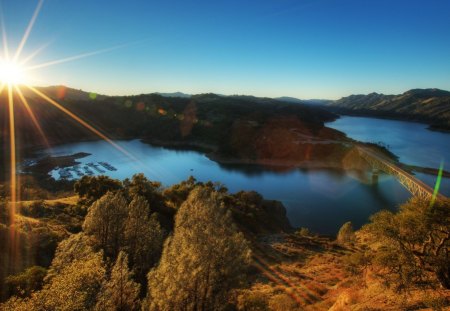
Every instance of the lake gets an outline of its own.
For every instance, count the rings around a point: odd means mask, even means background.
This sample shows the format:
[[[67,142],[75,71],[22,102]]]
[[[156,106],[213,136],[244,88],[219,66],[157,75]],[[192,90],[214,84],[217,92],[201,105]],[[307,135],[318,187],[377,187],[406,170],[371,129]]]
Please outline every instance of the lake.
[[[449,171],[450,163],[450,133],[440,132],[427,130],[427,125],[419,123],[402,121],[350,116],[344,116],[332,123],[328,123],[327,126],[338,130],[347,134],[347,136],[359,141],[376,143],[380,142],[396,155],[402,163],[438,169],[443,162],[445,170]],[[436,177],[428,174],[416,173],[416,177],[430,186],[434,188]],[[450,178],[443,178],[441,185],[440,192],[450,197]]]
[[[370,215],[383,209],[394,210],[411,196],[392,176],[380,175],[378,184],[374,185],[354,173],[337,170],[306,170],[296,169],[285,171],[276,171],[253,165],[222,165],[210,160],[203,154],[198,152],[173,150],[147,145],[138,140],[115,141],[140,161],[136,161],[126,156],[104,141],[82,142],[58,146],[52,149],[52,155],[67,155],[79,152],[86,152],[92,154],[79,160],[83,166],[92,162],[106,162],[117,168],[117,172],[104,169],[107,175],[121,180],[139,172],[144,173],[149,179],[161,181],[165,187],[181,181],[192,175],[200,181],[217,181],[222,183],[232,192],[243,190],[256,190],[267,199],[279,200],[285,205],[290,223],[296,227],[307,227],[311,230],[323,234],[335,234],[343,223],[350,220],[357,229],[367,221]],[[440,159],[450,154],[448,147],[449,135],[426,130],[424,125],[397,121],[350,117],[344,117],[327,125],[347,133],[349,137],[365,141],[380,141],[391,146],[391,150],[398,155],[402,161],[412,164],[431,166],[439,165]],[[434,184],[434,176],[419,175],[429,183]],[[59,178],[59,170],[50,172],[55,178]],[[443,184],[448,195],[448,178]],[[382,134],[389,125],[390,135]],[[420,131],[420,134],[413,133],[409,131]],[[416,150],[413,154],[409,154],[410,150]],[[430,148],[428,155],[426,148]]]

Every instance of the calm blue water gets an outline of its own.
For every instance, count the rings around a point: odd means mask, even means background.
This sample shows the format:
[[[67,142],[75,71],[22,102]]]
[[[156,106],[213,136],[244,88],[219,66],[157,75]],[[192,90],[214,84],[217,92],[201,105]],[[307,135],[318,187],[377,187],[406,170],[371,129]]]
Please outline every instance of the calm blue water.
[[[397,155],[402,163],[439,169],[441,163],[444,163],[444,169],[450,172],[450,134],[446,133],[427,130],[427,125],[419,123],[360,117],[344,116],[326,126],[334,128],[347,134],[347,136],[359,141],[370,142],[381,142],[388,147],[390,151]],[[415,176],[434,188],[436,181],[436,177],[418,172]],[[450,178],[443,178],[441,185],[440,192],[450,197]]]
[[[142,172],[150,179],[161,181],[165,187],[194,175],[199,181],[220,181],[232,192],[243,190],[256,190],[268,199],[280,200],[286,207],[291,224],[296,227],[308,227],[313,231],[325,234],[335,234],[341,225],[347,221],[352,221],[356,228],[367,222],[369,216],[382,209],[396,210],[397,206],[409,198],[409,194],[393,177],[381,175],[377,185],[371,185],[370,176],[358,176],[354,173],[334,170],[304,170],[276,171],[257,166],[241,165],[224,166],[210,160],[202,154],[194,151],[180,151],[150,146],[134,139],[130,141],[118,141],[116,142],[141,161],[137,162],[127,157],[103,141],[74,143],[53,148],[53,155],[66,155],[78,152],[86,152],[93,155],[79,160],[83,166],[90,162],[104,161],[116,167],[117,171],[106,171],[107,175],[119,179],[130,177],[135,173]],[[392,146],[391,150],[400,156],[402,160],[408,163],[432,165],[434,157],[429,157],[426,153],[410,155],[407,150],[414,149],[414,145],[422,151],[426,147],[410,137],[415,134],[409,131],[421,131],[420,135],[428,144],[435,137],[440,137],[440,144],[448,143],[449,135],[429,131],[418,125],[404,122],[361,118],[344,118],[328,125],[345,131],[350,137],[367,141],[382,141]],[[432,152],[439,154],[445,150],[435,146]],[[391,126],[389,136],[380,132]],[[59,171],[51,172],[54,177],[59,178]],[[372,130],[361,130],[360,127],[368,127]],[[434,177],[426,177],[432,184]],[[406,135],[404,140],[400,139],[401,135]]]

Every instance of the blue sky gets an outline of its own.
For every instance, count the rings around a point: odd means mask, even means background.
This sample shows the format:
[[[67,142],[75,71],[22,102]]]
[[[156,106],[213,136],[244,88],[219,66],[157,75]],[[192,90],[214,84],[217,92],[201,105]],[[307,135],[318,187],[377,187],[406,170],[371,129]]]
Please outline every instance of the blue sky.
[[[388,94],[401,93],[409,89],[435,87],[450,90],[450,0],[298,0],[248,1],[244,0],[212,1],[167,0],[163,1],[63,0],[45,0],[23,54],[24,57],[44,44],[50,45],[33,60],[34,64],[117,46],[123,46],[111,51],[32,72],[37,85],[63,84],[76,88],[112,95],[179,91],[190,93],[250,94],[260,96],[292,96],[302,98],[337,98],[354,93],[382,92]],[[9,41],[11,48],[17,45],[38,2],[33,0],[0,0]]]

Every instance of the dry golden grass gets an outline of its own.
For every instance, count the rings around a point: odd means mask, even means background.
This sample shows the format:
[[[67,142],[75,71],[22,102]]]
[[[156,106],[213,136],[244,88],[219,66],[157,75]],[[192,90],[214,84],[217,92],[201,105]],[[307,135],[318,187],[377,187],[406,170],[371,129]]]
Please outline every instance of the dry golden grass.
[[[58,204],[73,205],[77,204],[79,197],[80,196],[77,195],[68,197],[62,198],[60,198],[48,200],[43,200],[43,201],[46,205],[53,206]],[[23,201],[17,202],[21,204],[20,205],[24,206],[28,206],[37,201],[35,200],[30,200],[28,201]]]
[[[385,287],[380,279],[370,270],[364,272],[353,274],[348,271],[345,260],[346,256],[358,250],[361,246],[360,242],[353,246],[341,247],[329,239],[304,237],[297,235],[275,235],[264,237],[254,243],[255,265],[259,270],[253,277],[249,288],[241,292],[239,310],[391,310],[429,310],[438,309],[445,299],[450,299],[450,291],[412,291],[409,295],[397,293]],[[358,241],[363,240],[364,237],[359,236]]]

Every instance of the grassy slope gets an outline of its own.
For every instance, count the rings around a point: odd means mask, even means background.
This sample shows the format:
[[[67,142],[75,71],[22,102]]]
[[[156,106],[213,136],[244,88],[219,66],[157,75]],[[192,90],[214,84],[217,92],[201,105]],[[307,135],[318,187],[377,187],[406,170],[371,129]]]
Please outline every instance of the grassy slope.
[[[328,238],[299,236],[295,234],[281,234],[261,237],[254,245],[256,262],[258,269],[251,281],[250,289],[240,292],[249,297],[257,297],[266,303],[273,310],[408,310],[432,310],[425,307],[430,296],[435,295],[437,291],[412,291],[409,296],[396,293],[384,286],[381,280],[377,278],[374,272],[370,270],[364,272],[353,274],[347,269],[346,257],[361,248],[365,244],[360,237],[355,245],[343,247]],[[450,291],[442,291],[442,295],[450,300]]]
[[[343,113],[395,118],[425,122],[429,123],[433,127],[446,130],[450,130],[450,92],[436,89],[414,89],[399,95],[388,95],[373,93],[366,95],[353,95],[345,97],[330,104],[329,107],[333,110]]]
[[[382,282],[370,270],[364,273],[351,274],[346,268],[345,257],[363,247],[365,238],[358,233],[358,241],[355,245],[343,247],[338,245],[330,238],[324,237],[301,236],[296,234],[278,233],[280,234],[263,234],[251,239],[254,257],[253,271],[246,289],[239,291],[239,295],[255,297],[263,301],[273,310],[397,310],[404,309],[425,310],[423,301],[436,292],[418,291],[413,291],[409,297],[397,294],[383,286]],[[38,219],[17,215],[16,220],[17,226],[30,233],[33,229],[45,227],[56,233],[61,239],[69,234],[63,223],[53,219]],[[69,197],[43,201],[50,208],[58,208],[77,204],[78,196]],[[29,206],[35,201],[22,201],[21,206]],[[450,291],[442,291],[443,295],[450,299]]]

